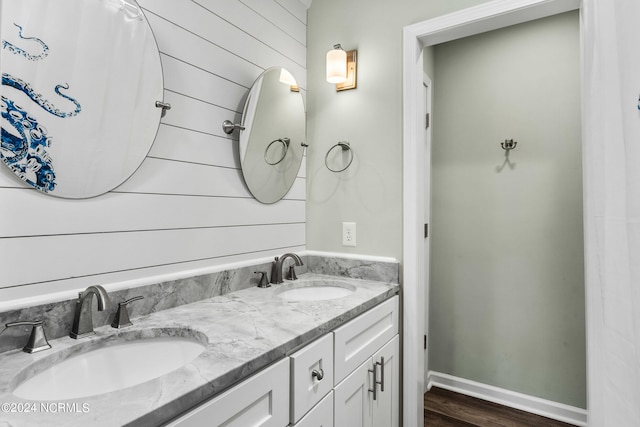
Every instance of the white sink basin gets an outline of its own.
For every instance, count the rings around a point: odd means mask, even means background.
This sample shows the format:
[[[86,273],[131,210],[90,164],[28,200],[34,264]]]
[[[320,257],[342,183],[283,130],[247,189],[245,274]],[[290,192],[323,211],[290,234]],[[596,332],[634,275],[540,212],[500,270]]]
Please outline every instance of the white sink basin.
[[[85,397],[106,393],[130,387],[161,376],[187,364],[204,351],[205,345],[192,339],[172,336],[129,341],[97,348],[71,357],[53,365],[22,382],[13,391],[13,395],[30,400],[61,400]]]
[[[305,281],[297,283],[284,285],[282,290],[277,293],[280,298],[292,301],[314,301],[335,299],[345,297],[353,293],[356,288],[347,283],[333,280],[314,280],[312,281]]]

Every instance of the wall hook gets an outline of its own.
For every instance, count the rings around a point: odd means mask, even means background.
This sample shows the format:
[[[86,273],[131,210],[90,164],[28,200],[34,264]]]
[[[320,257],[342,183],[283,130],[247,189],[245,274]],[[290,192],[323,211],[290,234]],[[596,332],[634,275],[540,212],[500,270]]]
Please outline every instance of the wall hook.
[[[510,150],[516,148],[517,142],[512,139],[508,139],[510,140],[505,139],[505,141],[501,143],[501,147],[505,150]]]

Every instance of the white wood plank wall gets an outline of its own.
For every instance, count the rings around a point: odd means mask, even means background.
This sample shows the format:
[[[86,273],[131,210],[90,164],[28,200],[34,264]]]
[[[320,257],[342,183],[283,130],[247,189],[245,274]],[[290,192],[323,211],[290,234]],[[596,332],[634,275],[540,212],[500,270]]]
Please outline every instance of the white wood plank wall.
[[[116,287],[128,282],[154,282],[218,268],[230,263],[243,262],[305,249],[305,162],[293,187],[283,200],[272,205],[264,205],[254,200],[244,185],[237,155],[237,133],[230,137],[222,133],[221,124],[224,119],[239,120],[246,95],[254,80],[268,67],[280,65],[292,72],[306,97],[306,7],[298,0],[139,0],[158,42],[164,74],[165,98],[173,107],[162,120],[155,143],[139,170],[126,182],[109,193],[92,199],[70,200],[47,196],[25,186],[3,166],[0,171],[0,304],[46,298],[51,293],[65,293],[94,284]]]

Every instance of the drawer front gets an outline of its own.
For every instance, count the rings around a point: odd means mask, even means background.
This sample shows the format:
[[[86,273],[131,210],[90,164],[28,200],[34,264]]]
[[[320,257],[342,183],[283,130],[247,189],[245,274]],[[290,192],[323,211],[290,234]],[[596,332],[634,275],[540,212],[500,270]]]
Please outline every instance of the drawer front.
[[[200,427],[204,426],[247,427],[282,427],[288,425],[289,411],[289,359],[284,359],[251,377],[229,390],[192,410],[168,425],[172,427]]]
[[[360,365],[398,333],[398,295],[386,301],[357,317],[334,331],[334,348],[335,352],[334,367],[334,384],[338,383]]]
[[[331,390],[333,386],[334,371],[333,350],[333,335],[329,333],[290,356],[291,364],[291,422],[295,423],[303,416]]]
[[[324,397],[318,405],[317,405],[298,422],[294,427],[334,427],[334,401],[333,390],[328,395]]]

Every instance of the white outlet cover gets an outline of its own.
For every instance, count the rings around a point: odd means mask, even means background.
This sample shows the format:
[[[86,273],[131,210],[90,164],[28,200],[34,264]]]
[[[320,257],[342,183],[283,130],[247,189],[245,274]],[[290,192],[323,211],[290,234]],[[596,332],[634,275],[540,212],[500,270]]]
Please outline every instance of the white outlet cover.
[[[342,245],[347,246],[356,247],[356,222],[343,222]]]

